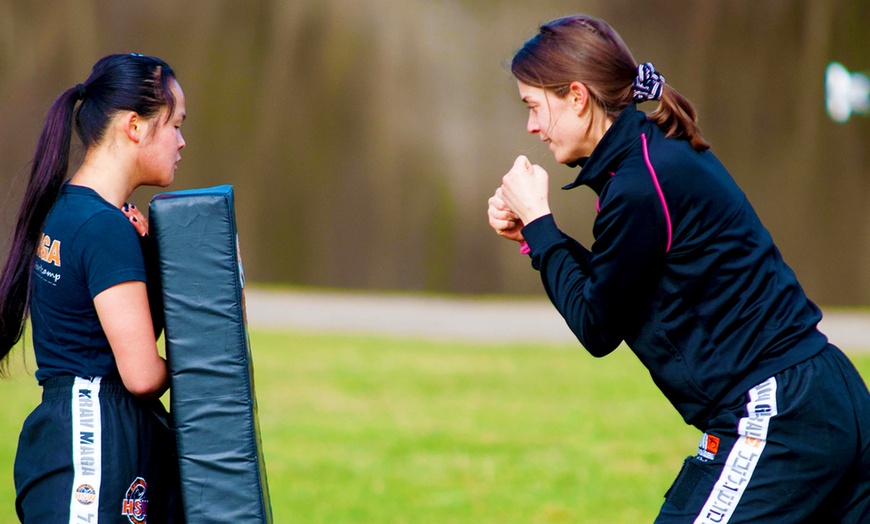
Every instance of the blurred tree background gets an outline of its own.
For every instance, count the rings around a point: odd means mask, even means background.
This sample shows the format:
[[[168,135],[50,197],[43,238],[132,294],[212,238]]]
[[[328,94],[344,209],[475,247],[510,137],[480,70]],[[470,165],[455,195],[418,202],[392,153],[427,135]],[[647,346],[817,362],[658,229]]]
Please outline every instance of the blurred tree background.
[[[172,190],[233,183],[246,273],[251,281],[332,287],[470,293],[541,293],[537,275],[515,246],[496,237],[486,223],[486,201],[519,153],[550,170],[554,212],[561,227],[589,245],[595,198],[588,189],[557,190],[575,177],[573,170],[554,164],[547,149],[525,131],[526,114],[506,65],[511,55],[547,19],[582,11],[608,20],[621,34],[639,61],[651,61],[698,109],[703,133],[747,194],[812,298],[825,306],[870,304],[870,180],[867,155],[870,119],[857,117],[835,125],[824,113],[824,69],[834,59],[854,71],[870,71],[870,3],[859,0],[802,1],[796,0],[665,1],[447,0],[148,0],[0,0],[0,246],[5,255],[29,171],[31,156],[47,110],[57,94],[85,79],[97,58],[116,51],[158,55],[172,65],[187,96],[186,148]],[[133,198],[142,208],[157,190],[139,190]]]

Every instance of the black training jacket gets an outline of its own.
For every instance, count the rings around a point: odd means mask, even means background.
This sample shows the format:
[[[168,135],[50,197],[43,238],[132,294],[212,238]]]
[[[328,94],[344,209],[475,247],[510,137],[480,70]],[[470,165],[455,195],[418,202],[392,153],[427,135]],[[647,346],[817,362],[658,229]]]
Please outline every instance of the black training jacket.
[[[738,400],[744,392],[773,375],[818,353],[828,341],[816,328],[822,313],[807,297],[747,199],[712,152],[696,152],[686,140],[669,138],[635,106],[629,106],[616,120],[587,160],[576,180],[564,190],[587,184],[598,194],[598,215],[593,225],[594,242],[590,251],[559,230],[550,214],[527,224],[522,232],[531,249],[532,266],[540,271],[547,294],[584,347],[595,357],[607,355],[625,341],[651,373],[653,379],[686,421],[701,429],[721,405]]]

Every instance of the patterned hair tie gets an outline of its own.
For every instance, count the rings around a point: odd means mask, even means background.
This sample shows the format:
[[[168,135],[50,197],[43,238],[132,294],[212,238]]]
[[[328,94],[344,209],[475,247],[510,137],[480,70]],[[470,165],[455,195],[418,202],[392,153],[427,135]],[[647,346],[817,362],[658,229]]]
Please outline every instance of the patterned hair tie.
[[[656,72],[651,62],[646,62],[637,66],[637,77],[633,83],[634,92],[633,97],[635,101],[660,100],[662,96],[665,79],[660,73]]]

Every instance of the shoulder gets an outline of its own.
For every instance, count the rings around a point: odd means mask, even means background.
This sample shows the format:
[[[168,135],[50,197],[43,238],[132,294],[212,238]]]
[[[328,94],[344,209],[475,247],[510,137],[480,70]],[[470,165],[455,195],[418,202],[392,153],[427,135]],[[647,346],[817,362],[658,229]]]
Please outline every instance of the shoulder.
[[[667,137],[663,131],[653,124],[652,126],[645,131],[643,141],[643,153],[651,168],[662,169],[674,169],[685,170],[702,169],[706,170],[715,169],[724,171],[724,168],[715,155],[711,150],[699,151],[695,150],[689,141],[683,138]]]
[[[64,194],[54,205],[43,227],[43,231],[46,236],[63,242],[66,251],[82,251],[98,248],[103,245],[112,245],[118,242],[134,244],[138,244],[137,234],[134,228],[120,210],[100,199]]]
[[[135,236],[135,230],[127,223],[127,219],[120,210],[101,198],[90,189],[77,187],[66,187],[53,207],[49,216],[50,221],[67,229],[79,230],[84,229],[99,229],[116,230],[120,232],[131,230]]]
[[[670,230],[670,220],[667,202],[658,168],[651,160],[649,141],[645,134],[638,134],[636,142],[622,159],[601,193],[599,201],[599,220],[615,220],[619,222],[630,221],[634,223],[644,223],[646,228],[656,225],[666,225]]]
[[[78,236],[88,238],[92,238],[105,241],[118,238],[131,238],[135,240],[137,236],[135,229],[129,222],[127,218],[118,209],[98,209],[81,216],[81,221],[78,230]]]
[[[656,194],[658,185],[657,176],[640,147],[633,149],[612,173],[600,196],[602,201],[631,201],[644,200]]]
[[[135,235],[135,227],[134,229],[125,215],[118,209],[113,207],[105,207],[103,208],[95,209],[89,214],[84,222],[89,227],[97,228],[116,229],[123,232],[128,232]]]

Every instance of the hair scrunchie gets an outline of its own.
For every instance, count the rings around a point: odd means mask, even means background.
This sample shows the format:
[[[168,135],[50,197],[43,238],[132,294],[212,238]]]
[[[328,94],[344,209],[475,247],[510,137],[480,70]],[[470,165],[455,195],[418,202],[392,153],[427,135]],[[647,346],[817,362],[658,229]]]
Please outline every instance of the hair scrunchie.
[[[87,90],[85,85],[81,84],[77,84],[75,87],[77,92],[78,97],[80,100],[84,100],[86,98],[87,94]]]
[[[633,83],[633,97],[635,101],[660,100],[662,96],[665,79],[660,73],[656,72],[651,62],[646,62],[639,65],[637,69],[638,73],[636,78]]]

